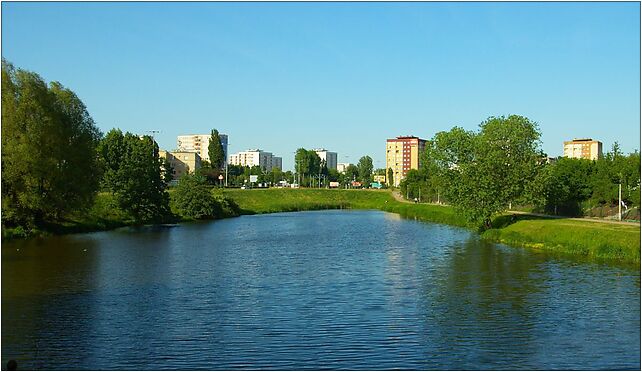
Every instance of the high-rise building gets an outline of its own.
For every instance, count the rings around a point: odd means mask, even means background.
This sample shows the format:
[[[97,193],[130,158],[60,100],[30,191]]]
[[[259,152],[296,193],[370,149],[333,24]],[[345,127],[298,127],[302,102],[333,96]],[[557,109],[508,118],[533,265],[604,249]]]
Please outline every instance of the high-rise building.
[[[426,141],[414,136],[401,136],[391,139],[387,139],[386,148],[386,177],[388,169],[392,169],[393,173],[394,186],[398,186],[400,182],[406,175],[410,169],[419,169],[421,162],[421,154],[424,150]]]
[[[335,152],[331,152],[325,149],[321,148],[322,149],[314,149],[314,150],[321,160],[326,162],[326,165],[328,169],[337,169],[337,153]]]
[[[592,160],[596,160],[602,157],[602,142],[589,139],[574,139],[571,141],[564,141],[563,155],[564,157],[573,158],[587,159]]]
[[[282,158],[273,156],[273,154],[259,149],[251,149],[249,150],[230,155],[228,164],[253,167],[251,166],[260,166],[265,171],[269,171],[273,168],[282,169]]]
[[[210,161],[208,149],[211,136],[211,134],[198,134],[194,135],[181,135],[177,137],[177,151],[194,152],[198,153],[202,160]],[[228,159],[228,135],[219,133],[220,138],[224,153],[224,159]]]

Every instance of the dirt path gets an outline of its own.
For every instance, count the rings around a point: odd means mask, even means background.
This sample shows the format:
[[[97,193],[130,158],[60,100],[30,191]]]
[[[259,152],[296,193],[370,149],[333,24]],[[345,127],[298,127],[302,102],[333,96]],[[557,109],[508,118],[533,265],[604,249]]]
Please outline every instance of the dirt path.
[[[518,214],[523,215],[528,215],[546,218],[559,219],[563,219],[581,221],[601,223],[615,224],[636,226],[640,226],[640,222],[635,222],[621,221],[600,219],[582,218],[575,218],[542,214],[518,211],[506,211],[506,213]],[[395,200],[405,203],[413,203],[415,202],[404,199],[402,195],[397,191],[392,191],[391,193]],[[441,206],[447,206],[443,204],[430,203],[421,203],[426,204]]]
[[[640,226],[640,222],[633,222],[612,220],[589,218],[576,218],[560,216],[548,215],[544,214],[527,212],[517,211],[505,211],[507,213],[536,216],[540,217],[556,219],[562,219],[579,221],[590,222],[602,223],[615,224],[625,225]]]

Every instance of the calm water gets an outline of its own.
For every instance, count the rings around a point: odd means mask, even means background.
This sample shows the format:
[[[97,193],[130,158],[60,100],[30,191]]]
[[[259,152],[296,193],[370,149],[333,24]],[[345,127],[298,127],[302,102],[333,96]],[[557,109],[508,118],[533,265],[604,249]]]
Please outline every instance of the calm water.
[[[530,251],[483,243],[467,230],[400,219],[397,215],[371,211],[324,211],[253,216],[160,229],[132,229],[2,244],[2,367],[10,359],[17,359],[19,369],[228,369],[640,369],[640,271],[548,256]]]

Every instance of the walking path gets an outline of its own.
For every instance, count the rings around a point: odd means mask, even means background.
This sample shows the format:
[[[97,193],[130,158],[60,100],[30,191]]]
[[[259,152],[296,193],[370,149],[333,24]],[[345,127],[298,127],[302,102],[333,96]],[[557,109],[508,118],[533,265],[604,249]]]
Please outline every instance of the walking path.
[[[519,211],[512,211],[510,210],[506,212],[508,213],[535,216],[539,217],[557,219],[563,219],[581,221],[603,223],[616,224],[625,225],[640,226],[640,222],[633,222],[612,220],[589,218],[576,218],[560,216],[548,215],[544,214],[527,212]],[[405,203],[413,203],[415,202],[407,200],[397,191],[393,191],[391,193],[395,200]],[[438,206],[446,206],[445,204],[429,203],[421,203],[424,204],[428,204]]]

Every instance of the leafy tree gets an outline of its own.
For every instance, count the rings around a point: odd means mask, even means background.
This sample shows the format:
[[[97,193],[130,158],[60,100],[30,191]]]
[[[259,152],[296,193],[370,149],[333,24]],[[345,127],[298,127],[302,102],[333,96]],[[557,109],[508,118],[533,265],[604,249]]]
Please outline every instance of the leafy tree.
[[[207,185],[206,179],[203,176],[187,174],[182,176],[172,196],[171,201],[172,208],[176,213],[185,218],[196,219],[206,219],[219,217],[223,214],[221,206],[215,199]]]
[[[130,133],[123,134],[120,130],[112,129],[99,144],[98,150],[105,168],[104,187],[115,195],[119,207],[133,218],[137,223],[160,221],[169,215],[169,196],[166,190],[166,185],[161,174],[162,161],[158,156],[158,147],[151,137],[147,136],[140,137]]]
[[[306,173],[308,173],[310,168],[308,155],[307,150],[303,148],[298,148],[295,154],[295,171],[297,174],[299,179],[296,181],[302,184],[304,179]]]
[[[388,186],[392,188],[393,187],[395,186],[394,179],[394,173],[391,167],[390,169],[389,167],[387,175]]]
[[[4,223],[17,224],[39,225],[48,220],[59,220],[72,211],[82,210],[91,206],[97,190],[100,171],[96,156],[96,147],[101,135],[81,100],[70,90],[53,81],[49,86],[35,73],[15,68],[3,58],[2,65],[2,214]]]
[[[357,166],[359,174],[359,179],[365,184],[370,184],[372,181],[373,162],[371,156],[364,156],[359,159]]]
[[[349,164],[346,168],[344,177],[345,183],[349,183],[351,182],[359,179],[359,171],[358,167],[353,164]]]
[[[333,182],[338,182],[340,178],[340,173],[335,169],[329,169],[328,172],[328,181]]]
[[[557,215],[563,215],[576,216],[581,215],[581,203],[587,200],[591,197],[592,191],[591,179],[595,171],[595,164],[592,160],[568,158],[561,158],[554,164],[550,165],[540,178],[544,183],[544,191],[546,202],[544,206],[545,212]]]
[[[441,132],[435,135],[432,153],[440,178],[449,186],[445,191],[450,202],[473,223],[490,227],[490,222],[493,215],[506,209],[509,202],[518,200],[524,195],[528,184],[534,180],[537,174],[537,165],[542,156],[539,146],[540,135],[537,124],[524,117],[512,115],[508,117],[492,117],[481,123],[479,133],[468,132],[456,127],[449,132]]]
[[[592,177],[592,182],[593,192],[591,199],[594,204],[617,204],[619,197],[619,184],[622,183],[622,197],[627,205],[640,205],[634,201],[639,199],[639,195],[633,195],[639,193],[631,192],[639,186],[640,178],[640,157],[637,151],[625,157],[620,151],[619,144],[615,142],[611,151],[602,158],[595,162],[595,171]]]
[[[219,176],[222,172],[221,173],[221,169],[212,167],[211,163],[205,160],[201,162],[201,167],[195,171],[195,174],[204,177],[206,183],[210,185],[220,185],[221,181],[219,180]]]
[[[284,178],[284,174],[281,169],[276,168],[272,168],[267,178],[268,178],[268,183],[269,181],[272,185],[276,185]]]
[[[165,158],[161,161],[163,162],[162,171],[163,169],[162,178],[165,184],[169,184],[173,179],[174,175],[174,169],[172,166],[170,161],[166,158]]]
[[[211,165],[213,169],[219,170],[223,168],[225,161],[225,155],[223,147],[220,138],[219,133],[216,129],[212,129],[209,143],[208,148],[208,153],[210,160]]]
[[[307,184],[311,184],[312,180],[312,177],[308,177],[306,180],[306,175],[320,175],[323,171],[323,165],[320,158],[316,152],[312,150],[307,150],[303,148],[298,148],[295,154],[295,170],[299,177],[300,183],[302,185]]]

